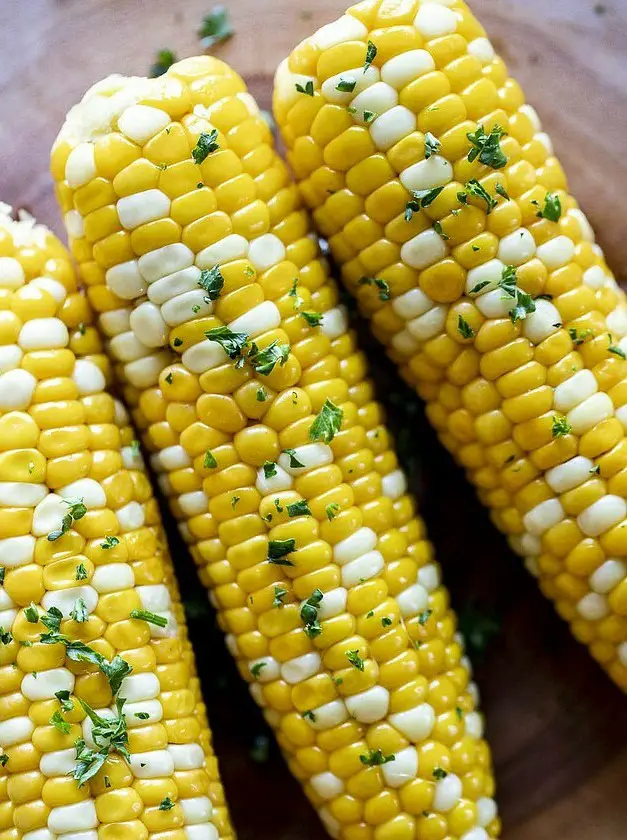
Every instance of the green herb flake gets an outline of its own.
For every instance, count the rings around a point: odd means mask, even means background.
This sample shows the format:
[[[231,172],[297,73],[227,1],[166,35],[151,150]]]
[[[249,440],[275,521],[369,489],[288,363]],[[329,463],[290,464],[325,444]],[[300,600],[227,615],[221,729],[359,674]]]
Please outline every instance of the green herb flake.
[[[71,724],[65,720],[60,710],[56,710],[52,715],[49,720],[49,724],[53,726],[56,730],[65,735],[69,734],[71,730]]]
[[[264,477],[267,479],[271,478],[277,475],[277,465],[273,462],[269,461],[265,461],[263,465]]]
[[[335,518],[339,510],[339,503],[329,503],[325,509],[326,515],[328,520],[331,521]]]
[[[210,450],[206,450],[203,464],[204,468],[209,469],[217,468],[218,464],[216,458]]]
[[[377,47],[372,41],[368,40],[364,68],[363,72],[365,73],[371,66],[377,54]]]
[[[382,301],[387,301],[391,299],[389,284],[384,279],[362,276],[358,282],[358,285],[371,285],[375,287],[379,290],[378,298]]]
[[[83,498],[71,498],[62,500],[68,507],[68,512],[63,516],[60,528],[51,532],[46,539],[52,542],[57,540],[71,529],[72,523],[81,519],[86,515],[87,509],[83,502]]]
[[[562,208],[560,199],[558,195],[553,193],[547,192],[544,201],[544,206],[535,214],[539,218],[544,218],[554,222],[558,222],[562,214]]]
[[[9,757],[6,753],[4,753],[0,755],[0,766],[4,767],[8,764]]]
[[[316,717],[315,713],[311,710],[307,710],[303,712],[302,713],[302,717],[311,721],[314,722],[316,721]]]
[[[202,132],[199,136],[195,146],[192,150],[192,158],[197,165],[202,164],[210,154],[218,150],[219,146],[217,139],[218,134],[217,129],[213,129],[209,132]]]
[[[510,200],[510,197],[504,186],[498,181],[495,187],[495,192],[506,200]]]
[[[70,617],[75,621],[79,623],[85,623],[88,619],[88,613],[87,606],[83,598],[78,598],[75,603],[70,613]]]
[[[284,606],[284,602],[283,600],[288,593],[288,590],[285,589],[278,585],[274,585],[274,591],[273,608],[279,608]]]
[[[434,611],[431,609],[427,609],[418,615],[418,622],[421,626],[425,626]]]
[[[448,776],[448,772],[442,768],[436,766],[433,771],[433,776],[436,781],[440,781],[444,779]]]
[[[111,719],[100,717],[83,699],[78,700],[92,722],[92,739],[97,749],[90,749],[82,738],[77,739],[74,745],[76,750],[76,765],[72,773],[73,777],[80,787],[96,775],[103,765],[110,753],[116,752],[130,762],[130,754],[128,748],[128,736],[125,719],[122,710],[125,702],[124,698],[117,698],[116,703],[117,716]]]
[[[324,595],[320,589],[315,589],[312,594],[301,607],[300,614],[301,619],[304,625],[304,630],[307,636],[312,639],[318,636],[322,633],[322,628],[318,619],[318,612]]]
[[[498,205],[497,200],[493,198],[477,179],[471,179],[466,183],[464,192],[460,192],[457,196],[461,203],[468,203],[462,199],[461,196],[471,196],[485,202],[486,206],[486,215],[489,215]]]
[[[293,562],[287,558],[288,554],[295,550],[295,539],[291,538],[283,540],[270,540],[268,544],[268,561],[277,565],[290,566],[294,566]]]
[[[267,398],[267,395],[265,391],[262,387],[261,387],[257,389],[256,396],[256,401],[259,402],[265,402]]]
[[[589,470],[589,473],[592,474],[600,475],[600,465],[597,465],[595,466]]]
[[[101,550],[110,550],[120,543],[120,539],[114,536],[106,536],[104,540],[100,545]]]
[[[260,351],[254,342],[249,353],[248,358],[255,371],[261,375],[269,375],[273,370],[277,362],[282,368],[289,358],[290,350],[289,344],[280,344],[276,340]]]
[[[356,84],[356,80],[349,80],[341,78],[336,86],[336,90],[340,92],[345,92],[350,93],[354,91]]]
[[[262,671],[267,666],[267,662],[263,661],[255,663],[250,669],[250,672],[254,678],[258,679]]]
[[[313,97],[314,95],[314,91],[313,80],[308,80],[304,86],[298,83],[295,84],[295,88],[297,92]]]
[[[198,280],[198,285],[205,293],[209,301],[216,301],[224,285],[224,279],[221,273],[218,264],[210,269],[203,269]]]
[[[467,137],[472,145],[468,155],[468,161],[472,162],[478,158],[481,163],[494,169],[501,169],[507,165],[507,158],[501,148],[500,143],[503,136],[506,136],[507,132],[496,124],[488,136],[483,126],[479,125],[475,133],[467,133]]]
[[[24,613],[25,617],[29,623],[35,624],[39,623],[39,613],[37,608],[33,602],[29,606],[24,609]]]
[[[451,238],[443,231],[442,225],[440,221],[435,221],[433,224],[433,228],[438,235],[445,241]]]
[[[13,637],[11,632],[0,628],[0,643],[4,645],[9,645],[13,641]]]
[[[150,69],[150,77],[155,78],[164,74],[177,60],[175,53],[171,50],[167,48],[159,50],[156,55],[155,60]]]
[[[83,563],[81,563],[76,567],[75,574],[75,580],[78,581],[87,579],[88,575],[87,571]]]
[[[168,625],[168,620],[166,616],[158,615],[150,611],[143,609],[133,609],[130,614],[131,618],[144,621],[164,629]]]
[[[299,314],[307,323],[311,327],[315,327],[319,326],[322,321],[323,317],[322,313],[314,312],[304,311]]]
[[[292,469],[304,468],[306,466],[298,460],[295,449],[284,449],[284,454],[288,455],[289,459],[289,467]]]
[[[366,754],[361,754],[359,757],[362,764],[369,767],[374,767],[383,765],[391,762],[395,760],[395,755],[384,755],[381,749],[377,749],[375,750],[371,750]]]
[[[209,15],[204,16],[200,27],[198,33],[202,45],[205,49],[209,49],[218,44],[223,42],[232,37],[235,31],[229,19],[228,11],[225,7],[220,5],[215,7]]]
[[[164,811],[169,811],[174,807],[175,803],[171,800],[169,796],[166,796],[160,803],[157,810]]]
[[[552,438],[559,438],[568,435],[572,431],[572,427],[565,417],[563,416],[554,415],[552,419]]]
[[[5,580],[6,569],[4,566],[0,566],[0,585],[3,585]]]
[[[231,360],[241,357],[242,351],[248,342],[248,335],[244,333],[238,333],[225,326],[222,326],[205,331],[205,335],[208,340],[219,344]]]
[[[464,713],[462,709],[458,706],[456,706],[456,714],[458,718],[459,722],[463,720]]]
[[[299,501],[286,505],[287,509],[288,515],[291,518],[302,516],[310,516],[312,515],[306,500],[299,500]]]
[[[309,430],[309,439],[315,442],[320,441],[330,443],[341,428],[343,417],[343,413],[342,409],[334,404],[328,397],[312,424]]]
[[[425,159],[429,159],[432,156],[439,153],[441,149],[441,142],[430,132],[426,132],[425,137],[425,144],[424,153]]]
[[[386,628],[392,625],[393,621],[390,617],[384,617],[381,619],[381,623],[384,628]]]
[[[412,198],[406,205],[405,213],[404,217],[406,221],[410,221],[415,213],[431,205],[444,189],[443,185],[429,190],[417,191],[412,191]]]
[[[475,333],[473,329],[463,317],[460,313],[458,316],[457,332],[465,339],[470,339],[474,337]]]
[[[364,661],[361,656],[358,649],[346,651],[345,655],[352,666],[361,672],[365,671],[365,665]]]
[[[67,712],[74,710],[74,704],[70,697],[70,692],[67,690],[61,690],[57,692],[56,691],[55,696],[58,700],[62,711]]]

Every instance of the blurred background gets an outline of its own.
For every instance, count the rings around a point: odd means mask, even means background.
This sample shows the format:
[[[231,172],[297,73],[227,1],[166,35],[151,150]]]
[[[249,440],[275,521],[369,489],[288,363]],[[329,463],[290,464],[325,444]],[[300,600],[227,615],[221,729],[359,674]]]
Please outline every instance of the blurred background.
[[[467,639],[488,720],[487,732],[493,749],[505,840],[624,840],[627,835],[627,702],[573,638],[493,527],[461,473],[439,446],[414,395],[406,389],[362,329],[363,337],[398,440],[401,459],[418,497]],[[91,84],[110,73],[146,75],[172,60],[206,50],[231,63],[244,77],[263,109],[270,109],[273,68],[297,42],[344,11],[342,0],[227,0],[227,15],[215,14],[212,0],[26,0],[0,0],[0,200],[25,208],[62,235],[48,172],[48,152],[65,114]],[[627,281],[627,242],[624,220],[627,203],[627,0],[471,0],[471,5],[551,134],[574,192],[595,227],[610,264],[619,278]],[[170,529],[226,791],[241,840],[322,840],[326,837],[296,782],[290,777],[262,719],[233,666],[184,548]]]

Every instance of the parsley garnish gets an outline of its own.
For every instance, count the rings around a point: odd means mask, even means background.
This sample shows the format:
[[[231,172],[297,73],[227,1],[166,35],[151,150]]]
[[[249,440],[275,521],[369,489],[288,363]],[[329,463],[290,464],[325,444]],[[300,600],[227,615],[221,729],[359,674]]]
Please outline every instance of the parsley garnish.
[[[74,707],[73,701],[70,698],[70,692],[67,690],[61,690],[57,692],[56,691],[55,696],[58,700],[60,704],[62,712],[72,711]]]
[[[256,396],[256,401],[259,402],[265,402],[267,398],[267,395],[265,391],[262,387],[261,387],[257,389]]]
[[[318,619],[318,612],[320,608],[320,604],[323,599],[323,592],[319,589],[315,589],[312,594],[302,606],[300,612],[300,617],[304,624],[304,630],[307,636],[312,639],[318,636],[322,633],[322,629]]]
[[[372,41],[368,40],[367,45],[366,57],[364,67],[364,74],[372,64],[377,54],[377,47]]]
[[[505,188],[500,182],[497,182],[497,183],[495,187],[495,191],[506,200],[510,200],[510,197]]]
[[[155,60],[150,69],[150,77],[155,78],[164,74],[177,60],[175,53],[171,50],[166,48],[158,51]]]
[[[218,264],[212,268],[202,270],[198,282],[199,287],[204,290],[209,301],[215,301],[219,296],[224,284],[224,279],[221,273]]]
[[[250,669],[250,671],[253,677],[258,678],[262,670],[267,666],[267,662],[258,662],[253,665]]]
[[[280,344],[275,340],[261,351],[254,342],[248,355],[248,359],[257,373],[264,375],[269,375],[274,368],[277,362],[283,367],[288,359],[291,347],[287,344]]]
[[[391,618],[388,617],[384,617],[381,619],[381,623],[384,628],[387,627],[391,626],[393,622]]]
[[[581,345],[594,336],[594,333],[592,329],[587,329],[580,332],[575,328],[572,327],[568,329],[569,335],[575,346]]]
[[[458,316],[457,332],[465,339],[469,339],[474,337],[475,333],[473,329],[463,317],[460,313]]]
[[[430,132],[426,132],[425,137],[425,146],[424,153],[425,159],[429,159],[433,155],[439,153],[441,146],[441,142]]]
[[[163,811],[168,811],[173,808],[175,803],[167,796],[159,803],[158,810]]]
[[[88,511],[83,502],[83,498],[62,499],[62,501],[68,505],[68,513],[63,516],[61,524],[61,528],[50,532],[47,537],[48,541],[56,541],[70,530],[73,522],[82,519]]]
[[[75,580],[78,581],[87,579],[88,574],[86,569],[83,563],[81,563],[76,567],[75,576]]]
[[[134,712],[134,717],[140,720],[148,720],[150,716],[149,713],[145,712],[136,712],[135,714]]]
[[[227,9],[223,6],[216,6],[209,15],[204,16],[198,33],[204,48],[208,49],[230,38],[234,33],[234,29],[229,20]]]
[[[611,353],[623,359],[627,359],[627,354],[621,348],[617,346],[612,344],[612,339],[609,333],[608,336],[610,343],[608,350]]]
[[[297,92],[305,94],[312,97],[314,96],[314,89],[312,80],[308,80],[304,86],[298,83],[295,84],[295,89],[296,87]]]
[[[501,138],[508,133],[498,125],[494,126],[489,135],[486,135],[484,127],[479,125],[475,133],[467,133],[467,137],[473,145],[468,154],[468,158],[469,162],[473,162],[477,158],[483,164],[495,169],[500,169],[506,166],[507,162],[507,158],[501,148],[500,144]]]
[[[3,585],[5,580],[6,568],[2,566],[0,566],[0,585]]]
[[[210,450],[206,450],[204,460],[203,466],[207,469],[211,468],[215,468],[218,466],[216,458]]]
[[[96,775],[111,752],[116,752],[122,755],[126,760],[130,762],[130,754],[128,748],[128,736],[125,719],[122,713],[125,699],[119,697],[116,701],[117,716],[111,719],[101,717],[83,700],[79,698],[79,702],[92,722],[92,739],[98,749],[93,750],[87,746],[82,738],[75,741],[76,757],[77,764],[72,774],[80,787]]]
[[[30,606],[24,609],[24,614],[26,618],[29,623],[37,624],[39,621],[39,613],[37,607],[31,602]]]
[[[165,379],[166,383],[171,384],[172,384],[173,380],[173,373],[171,370],[165,377]]]
[[[339,510],[339,503],[329,503],[325,509],[326,515],[328,520],[331,521],[335,518]]]
[[[0,628],[0,642],[4,645],[9,645],[13,641],[13,637],[11,632]]]
[[[307,515],[310,516],[311,514],[308,504],[306,500],[300,500],[298,501],[287,505],[287,511],[290,518]]]
[[[214,152],[219,149],[219,145],[217,142],[218,133],[216,129],[212,129],[209,133],[203,131],[199,136],[196,144],[192,151],[192,156],[195,163],[199,165],[203,163],[210,153]]]
[[[571,432],[572,428],[570,424],[565,417],[554,415],[552,419],[552,437],[556,438],[568,435]]]
[[[512,266],[506,266],[503,271],[501,279],[498,284],[504,293],[504,298],[512,298],[515,302],[513,307],[509,311],[509,315],[512,323],[525,319],[527,315],[536,311],[535,303],[532,297],[518,288],[517,283],[516,269]]]
[[[471,179],[466,183],[464,191],[459,192],[457,195],[458,200],[463,204],[467,204],[467,198],[469,195],[486,202],[486,215],[489,215],[493,209],[497,207],[498,203],[487,191],[480,183],[477,179]]]
[[[539,218],[544,218],[554,222],[558,222],[562,214],[562,208],[560,199],[558,195],[548,192],[545,197],[544,203],[544,207],[535,214]]]
[[[343,420],[343,413],[342,409],[334,404],[331,400],[327,398],[322,408],[316,417],[309,430],[309,436],[312,441],[322,441],[326,443],[330,443],[339,431]]]
[[[79,623],[83,623],[87,621],[88,615],[87,606],[85,602],[82,598],[78,598],[75,603],[70,613],[70,617],[75,621]]]
[[[142,620],[164,629],[168,623],[167,617],[158,615],[150,611],[142,609],[133,609],[130,613],[130,617],[138,620]]]
[[[118,537],[112,536],[107,536],[104,540],[100,545],[101,549],[106,550],[111,550],[114,546],[118,545],[120,541]]]
[[[302,713],[302,717],[306,719],[308,719],[314,722],[316,721],[316,717],[315,713],[311,710],[307,710],[303,712]]]
[[[304,311],[299,314],[307,323],[311,327],[317,327],[321,323],[323,316],[321,313],[315,312]]]
[[[294,566],[294,563],[285,556],[295,550],[295,539],[290,538],[283,540],[270,540],[268,546],[268,561],[277,565]]]
[[[371,750],[366,754],[360,754],[360,760],[363,765],[370,767],[380,766],[396,760],[394,755],[384,755],[381,749],[377,749],[375,750]]]
[[[343,92],[353,92],[356,85],[356,80],[346,80],[341,78],[336,86],[336,90]]]
[[[432,615],[433,611],[432,609],[427,609],[418,615],[418,623],[422,626],[424,626]]]
[[[7,764],[9,759],[8,754],[4,753],[0,755],[0,766],[5,767]]]
[[[438,781],[445,779],[448,775],[448,772],[442,768],[436,767],[433,771],[433,777]]]
[[[65,720],[60,710],[56,710],[49,719],[49,723],[59,732],[66,735],[70,733],[71,729],[71,724]]]
[[[274,585],[274,597],[272,607],[277,608],[284,606],[283,598],[288,594],[288,590],[285,589],[278,585]]]
[[[440,221],[435,221],[433,224],[433,228],[438,235],[444,240],[449,240],[450,238],[444,231]]]
[[[419,191],[412,191],[412,199],[407,203],[405,213],[405,220],[409,221],[412,219],[414,212],[418,212],[432,204],[445,187],[441,186],[429,190]]]
[[[305,465],[299,461],[295,454],[297,450],[293,449],[287,449],[283,452],[288,455],[290,460],[289,461],[289,467],[293,469],[299,468],[303,468]]]
[[[364,661],[360,655],[358,648],[353,650],[348,650],[345,654],[349,662],[359,671],[363,672],[365,668]]]
[[[234,332],[224,325],[207,331],[205,333],[206,338],[211,341],[218,343],[228,355],[230,359],[236,359],[242,355],[242,350],[248,342],[248,335],[244,333],[238,333]]]
[[[382,301],[389,301],[391,296],[390,293],[389,284],[384,279],[378,278],[374,278],[362,276],[358,282],[359,285],[374,285],[379,291],[378,297]]]
[[[265,461],[263,465],[264,477],[267,479],[274,477],[277,473],[277,468],[275,463],[270,461]]]

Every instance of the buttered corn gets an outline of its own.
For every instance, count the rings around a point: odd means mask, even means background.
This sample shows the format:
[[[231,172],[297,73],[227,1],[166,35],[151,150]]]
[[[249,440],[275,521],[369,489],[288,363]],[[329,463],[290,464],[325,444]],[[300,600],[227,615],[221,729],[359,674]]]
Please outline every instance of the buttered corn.
[[[298,46],[276,74],[275,112],[300,189],[342,270],[345,281],[405,379],[416,388],[443,443],[464,467],[494,519],[574,632],[622,689],[627,689],[627,306],[584,215],[568,192],[564,174],[538,118],[466,5],[459,0],[366,0]]]
[[[4,204],[0,208],[0,772],[0,839],[10,840],[147,840],[148,836],[171,840],[228,840],[232,837],[193,659],[156,503],[123,408],[104,389],[108,366],[84,296],[78,292],[68,254],[52,234],[29,219],[14,222]]]
[[[70,114],[52,152],[52,170],[74,252],[131,399],[166,494],[214,602],[232,654],[276,735],[290,766],[332,836],[348,840],[482,840],[499,835],[489,755],[468,662],[439,572],[395,456],[360,355],[293,184],[273,150],[270,133],[240,78],[220,61],[207,57],[182,61],[157,80],[112,78],[94,87]]]

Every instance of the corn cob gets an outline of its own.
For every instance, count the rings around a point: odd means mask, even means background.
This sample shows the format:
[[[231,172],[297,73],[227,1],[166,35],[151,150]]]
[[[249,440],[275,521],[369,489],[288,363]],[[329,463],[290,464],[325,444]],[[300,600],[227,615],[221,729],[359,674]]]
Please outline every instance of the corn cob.
[[[439,570],[414,509],[352,335],[294,187],[273,150],[270,133],[240,78],[221,62],[205,56],[180,62],[158,80],[112,78],[96,86],[70,114],[52,152],[52,167],[74,254],[129,387],[156,470],[206,585],[210,588],[230,649],[295,773],[332,836],[350,840],[436,840],[447,837],[481,840],[499,835],[488,747],[483,740],[476,691]],[[137,364],[163,352],[177,354],[173,364]],[[118,351],[133,329],[137,356],[132,359]]]
[[[146,840],[149,836],[170,840],[228,840],[232,836],[191,649],[156,504],[124,410],[104,389],[109,367],[85,297],[79,293],[67,251],[50,232],[28,219],[14,222],[6,205],[0,206],[0,566],[0,748],[0,837],[4,840]]]
[[[627,522],[625,473],[627,413],[627,307],[584,215],[568,192],[565,176],[537,116],[465,4],[456,0],[367,0],[302,43],[277,70],[274,110],[302,193],[343,272],[343,278],[403,376],[427,403],[427,413],[443,443],[464,467],[490,513],[574,633],[622,689],[627,689]]]

